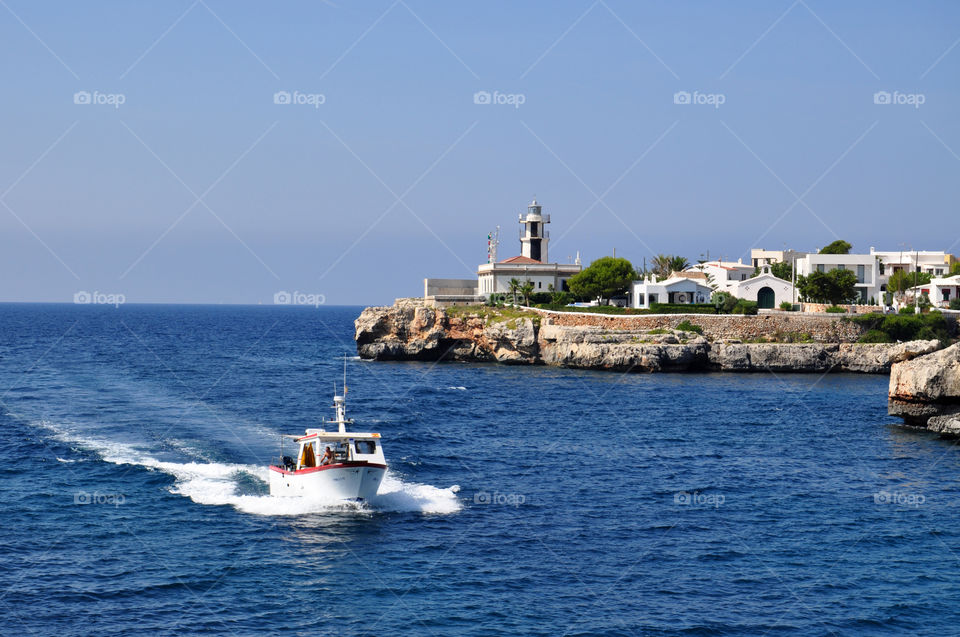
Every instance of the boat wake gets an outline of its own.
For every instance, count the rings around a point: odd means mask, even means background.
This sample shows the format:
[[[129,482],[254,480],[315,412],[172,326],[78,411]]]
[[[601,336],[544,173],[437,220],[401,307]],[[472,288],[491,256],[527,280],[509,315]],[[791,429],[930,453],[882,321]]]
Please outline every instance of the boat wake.
[[[287,497],[266,495],[269,471],[265,466],[201,461],[176,462],[157,459],[148,452],[127,444],[100,439],[83,437],[43,421],[42,426],[52,431],[57,440],[94,453],[104,461],[119,465],[132,465],[163,472],[175,478],[168,491],[189,498],[196,503],[206,505],[230,505],[241,511],[252,514],[284,516],[343,511],[372,512],[416,512],[430,514],[450,514],[460,511],[462,506],[457,496],[459,485],[441,488],[430,485],[405,481],[388,470],[375,497],[364,503],[354,503],[316,497]]]

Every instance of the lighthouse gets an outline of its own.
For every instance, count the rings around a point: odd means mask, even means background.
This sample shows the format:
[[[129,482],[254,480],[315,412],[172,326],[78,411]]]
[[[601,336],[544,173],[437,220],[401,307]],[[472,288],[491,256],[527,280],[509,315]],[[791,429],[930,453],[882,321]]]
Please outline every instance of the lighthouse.
[[[550,215],[543,215],[541,205],[534,199],[528,206],[526,216],[520,215],[519,222],[522,226],[520,238],[522,256],[541,262],[546,264],[548,257],[548,251],[549,233],[544,226],[550,222]]]

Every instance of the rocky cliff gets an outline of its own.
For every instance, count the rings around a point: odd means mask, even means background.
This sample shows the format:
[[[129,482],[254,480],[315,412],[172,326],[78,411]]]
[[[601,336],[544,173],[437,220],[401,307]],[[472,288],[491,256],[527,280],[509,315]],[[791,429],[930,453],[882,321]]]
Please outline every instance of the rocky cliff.
[[[935,351],[939,346],[938,341],[918,341],[896,345],[837,343],[743,343],[734,338],[709,340],[698,333],[676,329],[613,329],[591,325],[556,325],[553,318],[528,311],[511,309],[497,310],[481,307],[440,309],[402,302],[390,307],[366,308],[355,322],[357,348],[361,357],[378,360],[435,360],[492,361],[510,364],[542,364],[568,367],[628,371],[735,371],[812,372],[845,371],[869,373],[887,373],[892,364]]]
[[[939,433],[960,434],[960,342],[942,350],[904,362],[892,366],[889,389],[889,413],[903,418],[909,424],[926,427]]]

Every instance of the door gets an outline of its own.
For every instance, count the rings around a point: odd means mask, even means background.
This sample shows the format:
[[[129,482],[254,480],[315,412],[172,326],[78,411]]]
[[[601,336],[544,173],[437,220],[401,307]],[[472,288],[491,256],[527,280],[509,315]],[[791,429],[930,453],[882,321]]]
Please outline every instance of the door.
[[[757,300],[758,304],[758,308],[765,309],[770,309],[774,308],[775,302],[775,294],[771,287],[763,287],[758,292]]]

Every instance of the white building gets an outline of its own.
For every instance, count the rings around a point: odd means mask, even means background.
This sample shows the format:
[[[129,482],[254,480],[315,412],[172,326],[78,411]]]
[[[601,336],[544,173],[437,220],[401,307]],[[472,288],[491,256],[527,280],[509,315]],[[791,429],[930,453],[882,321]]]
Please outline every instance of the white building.
[[[782,262],[793,263],[795,259],[800,259],[809,253],[791,250],[782,250],[778,251],[774,250],[756,249],[751,249],[751,263],[755,268]]]
[[[882,262],[884,285],[891,275],[900,269],[909,272],[923,272],[928,273],[933,277],[941,277],[949,274],[951,267],[957,260],[954,255],[941,251],[877,251],[871,246],[870,253]]]
[[[528,206],[526,215],[520,215],[519,222],[523,226],[520,237],[521,247],[521,255],[495,262],[480,265],[477,270],[479,295],[486,298],[492,293],[509,293],[511,279],[516,279],[522,283],[529,281],[534,285],[534,292],[548,292],[551,288],[557,291],[568,290],[567,280],[582,270],[579,257],[574,264],[548,263],[549,232],[544,228],[550,221],[550,215],[543,215],[541,205],[535,200]]]
[[[663,281],[657,282],[651,277],[647,279],[632,282],[630,292],[630,306],[637,309],[648,309],[652,303],[675,303],[680,304],[709,303],[713,290],[700,279],[681,276],[674,276]]]
[[[688,267],[684,272],[701,272],[708,276],[707,283],[712,286],[718,291],[724,291],[733,293],[733,289],[741,282],[746,280],[753,276],[754,266],[749,264],[745,264],[741,260],[737,262],[709,261]]]
[[[837,269],[846,269],[852,271],[857,277],[856,289],[858,297],[855,302],[866,305],[872,297],[877,302],[882,302],[883,285],[885,290],[885,280],[881,280],[878,258],[873,254],[821,254],[817,253],[807,255],[796,262],[797,268],[795,273],[799,276],[807,276],[815,271],[826,272]]]
[[[948,308],[949,304],[952,299],[960,298],[960,274],[950,277],[936,278],[932,278],[929,284],[921,285],[911,289],[912,293],[926,294],[934,307]]]
[[[759,309],[769,309],[778,308],[784,302],[795,303],[794,288],[792,283],[779,278],[772,274],[768,265],[763,265],[761,274],[738,283],[733,289],[729,290],[732,295],[741,299],[757,302]]]

